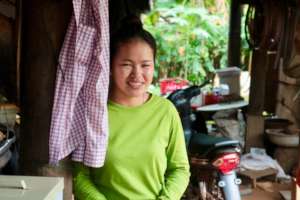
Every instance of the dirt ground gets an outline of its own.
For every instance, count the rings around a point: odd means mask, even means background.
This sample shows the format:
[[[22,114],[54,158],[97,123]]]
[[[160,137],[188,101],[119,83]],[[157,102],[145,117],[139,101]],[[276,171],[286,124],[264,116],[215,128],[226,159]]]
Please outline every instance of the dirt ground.
[[[242,196],[242,200],[282,200],[284,199],[280,193],[279,191],[291,191],[291,184],[282,184],[270,182],[260,182],[262,183],[258,183],[257,188],[253,189],[252,187],[252,191],[250,194]],[[248,186],[246,190],[248,190],[249,189]]]

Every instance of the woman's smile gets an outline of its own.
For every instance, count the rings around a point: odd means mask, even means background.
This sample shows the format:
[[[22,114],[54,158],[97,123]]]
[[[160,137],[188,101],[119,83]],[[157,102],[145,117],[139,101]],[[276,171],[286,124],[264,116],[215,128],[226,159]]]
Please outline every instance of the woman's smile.
[[[131,88],[136,89],[142,89],[140,88],[144,87],[144,82],[138,81],[128,81],[127,83]]]

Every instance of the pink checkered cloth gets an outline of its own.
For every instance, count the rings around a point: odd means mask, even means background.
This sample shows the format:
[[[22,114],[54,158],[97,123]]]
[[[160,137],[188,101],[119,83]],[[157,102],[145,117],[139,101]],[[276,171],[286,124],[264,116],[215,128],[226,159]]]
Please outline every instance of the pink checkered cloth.
[[[108,136],[107,103],[109,79],[109,29],[108,0],[73,0],[73,6],[74,12],[70,22],[60,54],[57,72],[55,93],[50,132],[49,145],[49,160],[50,164],[57,165],[60,160],[72,153],[72,160],[82,162],[86,165],[92,167],[100,167],[103,165],[106,153]]]

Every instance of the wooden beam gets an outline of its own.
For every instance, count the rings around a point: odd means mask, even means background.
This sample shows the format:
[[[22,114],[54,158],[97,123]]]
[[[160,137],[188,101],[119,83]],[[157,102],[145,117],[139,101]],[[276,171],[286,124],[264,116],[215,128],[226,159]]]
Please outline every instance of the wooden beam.
[[[275,55],[273,54],[274,55],[269,55],[268,60],[270,61],[268,64],[268,68],[266,74],[267,74],[266,79],[265,97],[264,110],[268,112],[269,113],[275,113],[276,111],[276,107],[277,103],[276,99],[277,99],[278,88],[279,76],[279,67],[275,68]]]
[[[292,191],[291,200],[299,200],[300,198],[300,188],[297,184],[295,179],[293,177],[292,182]]]
[[[22,0],[18,0],[17,2],[16,13],[16,21],[15,30],[15,34],[16,42],[15,40],[16,46],[16,86],[17,104],[20,105],[20,68],[21,50],[21,39],[22,21]]]
[[[240,67],[240,52],[241,40],[240,36],[241,32],[241,9],[240,5],[239,0],[233,0],[231,1],[230,14],[229,31],[228,50],[228,66],[235,66]]]
[[[22,45],[21,52],[21,106],[20,157],[21,173],[25,175],[54,176],[64,176],[65,183],[64,192],[64,199],[68,200],[72,198],[72,179],[70,173],[70,169],[66,170],[49,167],[48,163],[49,145],[48,147],[49,137],[49,132],[54,91],[56,72],[57,61],[67,28],[72,11],[72,1],[66,0],[55,1],[51,0],[27,0],[23,7]]]
[[[268,66],[268,58],[264,50],[254,50],[252,59],[251,74],[250,97],[249,101],[249,105],[247,113],[247,123],[246,146],[247,153],[251,147],[263,147],[264,120],[262,116],[262,112],[264,111],[265,95],[266,78],[266,74]]]

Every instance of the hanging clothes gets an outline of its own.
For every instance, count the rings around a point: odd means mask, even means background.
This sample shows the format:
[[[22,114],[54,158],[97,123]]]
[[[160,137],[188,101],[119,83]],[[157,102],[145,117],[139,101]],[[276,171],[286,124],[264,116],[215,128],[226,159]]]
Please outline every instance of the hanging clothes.
[[[49,160],[50,164],[57,165],[59,161],[72,153],[72,160],[82,162],[86,165],[92,167],[101,167],[104,162],[106,151],[108,136],[107,103],[109,80],[109,28],[108,5],[108,0],[73,0],[73,13],[60,54],[57,72],[55,92],[50,131],[49,146]]]

